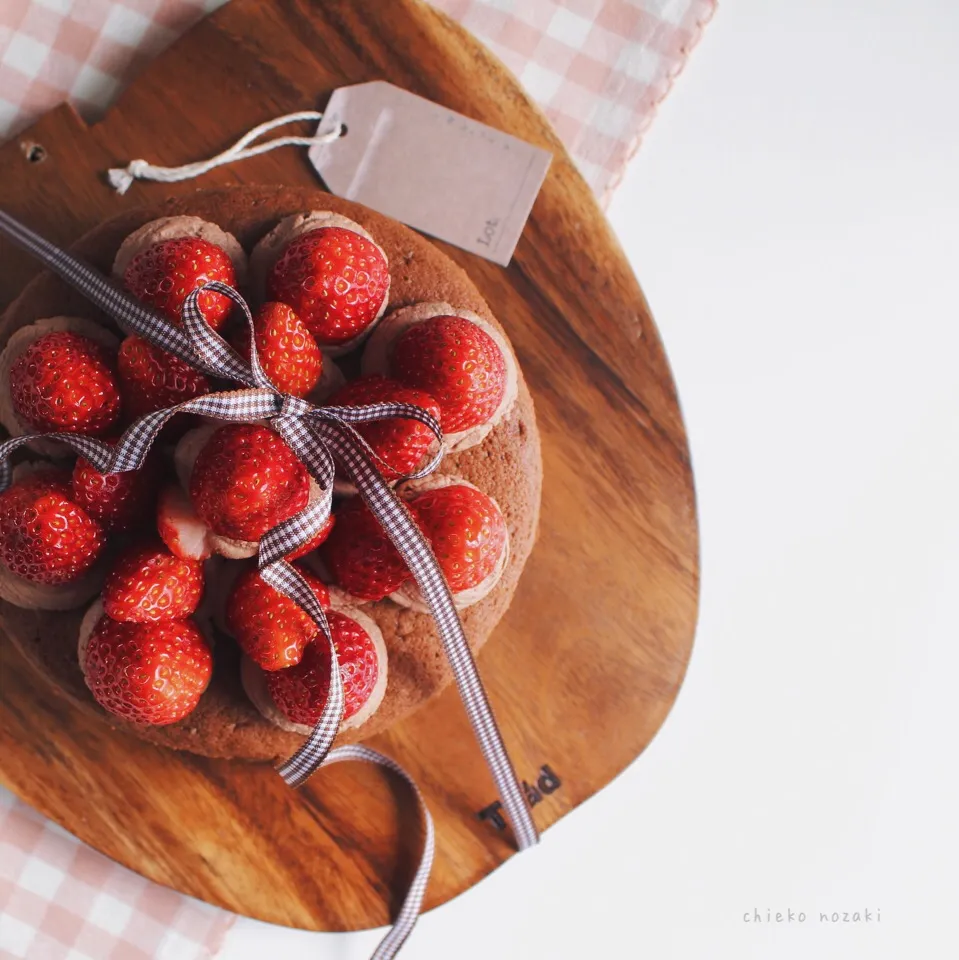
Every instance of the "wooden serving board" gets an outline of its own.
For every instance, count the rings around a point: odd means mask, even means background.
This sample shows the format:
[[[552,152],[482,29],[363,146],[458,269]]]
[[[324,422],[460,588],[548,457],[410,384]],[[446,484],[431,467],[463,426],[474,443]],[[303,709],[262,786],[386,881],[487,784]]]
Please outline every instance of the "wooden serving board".
[[[287,112],[321,105],[338,85],[383,78],[553,151],[555,159],[511,266],[507,270],[444,245],[444,250],[467,270],[510,335],[533,393],[543,437],[545,483],[540,536],[513,605],[478,660],[518,773],[532,784],[550,767],[533,814],[544,830],[603,787],[642,752],[664,720],[680,685],[691,649],[698,594],[697,530],[686,436],[666,358],[642,293],[597,204],[547,123],[503,66],[453,22],[416,0],[232,1],[150,65],[103,121],[90,128],[66,105],[0,148],[0,205],[59,244],[65,244],[123,209],[205,187],[243,183],[316,184],[304,152],[287,148],[176,186],[136,184],[122,199],[105,187],[102,172],[136,157],[176,165],[215,153],[252,125]],[[55,696],[4,640],[0,644],[0,780],[29,803],[92,846],[156,881],[251,917],[314,930],[359,929],[388,922],[411,875],[421,838],[412,801],[392,779],[364,765],[340,765],[318,775],[301,791],[288,790],[270,768],[175,754],[112,731]],[[437,823],[438,853],[426,903],[431,908],[467,889],[513,854],[510,835],[477,814],[494,801],[492,784],[453,688],[372,744],[407,766],[422,788]],[[38,266],[6,243],[0,243],[0,308],[13,299]]]

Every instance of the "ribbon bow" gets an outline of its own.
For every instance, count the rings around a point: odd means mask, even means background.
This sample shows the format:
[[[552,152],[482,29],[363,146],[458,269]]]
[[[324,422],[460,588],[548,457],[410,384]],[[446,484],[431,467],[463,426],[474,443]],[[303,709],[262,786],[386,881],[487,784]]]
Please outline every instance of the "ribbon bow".
[[[439,439],[441,448],[428,465],[410,477],[424,476],[435,469],[443,455],[441,427],[427,411],[409,404],[381,403],[358,407],[317,406],[277,390],[258,362],[251,310],[237,291],[221,282],[208,283],[185,298],[179,328],[79,259],[51,244],[0,210],[0,229],[126,329],[213,376],[242,384],[242,388],[209,394],[143,416],[131,424],[114,447],[92,437],[63,433],[16,437],[0,443],[0,491],[10,483],[9,454],[38,436],[63,442],[105,474],[140,468],[161,429],[177,413],[194,413],[213,419],[237,422],[268,421],[305,465],[323,492],[320,498],[264,534],[257,550],[261,578],[304,608],[326,637],[331,653],[330,693],[321,717],[305,743],[278,771],[288,785],[299,786],[322,765],[349,760],[372,762],[395,771],[411,785],[420,802],[426,826],[423,857],[394,925],[373,956],[379,960],[394,956],[416,923],[433,858],[433,825],[416,785],[405,771],[391,759],[364,746],[347,746],[330,751],[343,714],[343,689],[334,646],[323,610],[304,578],[282,558],[314,537],[330,514],[335,464],[338,460],[408,566],[434,619],[469,719],[511,824],[520,851],[538,842],[538,834],[489,705],[448,586],[427,540],[377,468],[379,458],[352,425],[395,417],[415,419],[427,426]],[[208,290],[229,297],[242,311],[250,331],[250,359],[248,363],[207,324],[198,306],[199,294]]]

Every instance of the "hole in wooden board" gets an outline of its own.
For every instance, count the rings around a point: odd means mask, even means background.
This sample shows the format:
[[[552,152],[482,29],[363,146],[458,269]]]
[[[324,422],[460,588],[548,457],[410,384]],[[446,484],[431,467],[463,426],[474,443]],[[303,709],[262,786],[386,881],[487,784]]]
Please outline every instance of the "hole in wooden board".
[[[41,144],[25,141],[21,143],[21,149],[27,160],[31,163],[39,163],[44,161],[47,157],[47,151]]]

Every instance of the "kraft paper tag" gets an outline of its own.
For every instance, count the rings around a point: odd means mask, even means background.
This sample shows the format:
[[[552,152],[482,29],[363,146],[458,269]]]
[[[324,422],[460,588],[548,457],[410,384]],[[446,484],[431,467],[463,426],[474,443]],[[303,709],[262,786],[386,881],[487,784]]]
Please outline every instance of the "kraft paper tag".
[[[383,81],[378,81],[338,88],[333,94],[317,130],[318,136],[345,126],[345,134],[332,142],[311,147],[308,156],[327,186],[335,195],[366,205],[409,226],[502,265],[508,265],[552,158],[551,153]]]

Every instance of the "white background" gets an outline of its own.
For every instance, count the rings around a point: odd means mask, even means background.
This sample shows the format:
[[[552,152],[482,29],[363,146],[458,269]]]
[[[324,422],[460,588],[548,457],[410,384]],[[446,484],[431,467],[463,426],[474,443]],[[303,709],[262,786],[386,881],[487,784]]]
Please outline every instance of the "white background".
[[[959,728],[959,289],[959,6],[949,0],[725,0],[611,204],[610,215],[658,319],[680,388],[694,457],[701,519],[703,584],[701,620],[688,678],[672,715],[648,751],[609,788],[548,832],[541,847],[512,861],[459,899],[422,918],[404,954],[414,958],[626,957],[757,960],[949,958],[959,956],[959,784],[955,736]],[[381,934],[310,935],[242,920],[230,932],[223,960],[367,958]],[[742,914],[758,909],[806,911],[805,924],[745,923]],[[822,925],[818,913],[868,909],[871,924]]]

